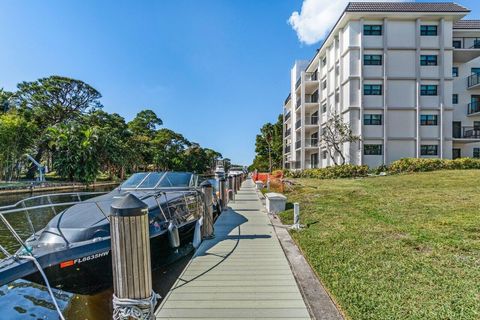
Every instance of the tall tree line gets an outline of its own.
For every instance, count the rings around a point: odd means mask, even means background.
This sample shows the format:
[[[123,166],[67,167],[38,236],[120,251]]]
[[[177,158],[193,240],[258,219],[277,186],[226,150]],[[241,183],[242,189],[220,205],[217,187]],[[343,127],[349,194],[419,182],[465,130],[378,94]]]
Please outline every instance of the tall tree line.
[[[282,152],[283,144],[282,140],[283,132],[283,116],[280,114],[277,119],[277,122],[264,124],[260,129],[260,133],[256,135],[255,148],[256,154],[252,164],[249,168],[250,171],[257,170],[265,172],[270,172],[276,169],[282,169]]]
[[[162,170],[191,171],[204,174],[211,170],[215,160],[222,157],[220,153],[190,141],[178,132],[162,127],[163,122],[152,110],[146,109],[139,112],[134,119],[128,122],[119,114],[103,112],[100,92],[83,81],[59,76],[51,76],[31,82],[18,83],[16,92],[8,92],[0,89],[0,180],[14,180],[25,174],[27,178],[32,179],[36,172],[36,167],[27,161],[25,154],[31,154],[35,160],[47,166],[63,178],[72,181],[93,182],[100,172],[122,179],[129,173],[141,170]]]

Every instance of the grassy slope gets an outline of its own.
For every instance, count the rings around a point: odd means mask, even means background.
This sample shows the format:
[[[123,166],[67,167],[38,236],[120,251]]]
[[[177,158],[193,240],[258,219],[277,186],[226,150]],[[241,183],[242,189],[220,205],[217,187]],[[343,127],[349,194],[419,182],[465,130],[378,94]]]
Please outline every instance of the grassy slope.
[[[349,180],[325,180],[299,179],[300,185],[287,195],[290,202],[300,201],[302,223],[309,224],[308,228],[293,236],[333,297],[350,319],[480,319],[480,171],[449,171]],[[281,214],[285,223],[292,223],[292,209]]]

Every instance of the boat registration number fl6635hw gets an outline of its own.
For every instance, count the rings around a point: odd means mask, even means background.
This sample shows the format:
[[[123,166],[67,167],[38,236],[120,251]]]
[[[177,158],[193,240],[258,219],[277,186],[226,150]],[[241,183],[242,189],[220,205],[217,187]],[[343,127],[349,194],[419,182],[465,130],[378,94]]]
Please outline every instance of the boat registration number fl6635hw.
[[[109,250],[105,252],[99,253],[91,255],[76,259],[72,260],[65,261],[60,263],[60,268],[63,268],[71,266],[92,260],[102,257],[106,256],[109,254]]]

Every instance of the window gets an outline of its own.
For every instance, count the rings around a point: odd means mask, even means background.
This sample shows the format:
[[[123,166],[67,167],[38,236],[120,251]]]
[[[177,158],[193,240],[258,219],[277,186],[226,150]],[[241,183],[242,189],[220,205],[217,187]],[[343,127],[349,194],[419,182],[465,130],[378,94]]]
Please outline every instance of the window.
[[[368,35],[377,36],[382,35],[382,25],[364,25],[364,35]]]
[[[421,155],[434,156],[438,155],[438,146],[436,145],[421,145]]]
[[[327,159],[328,153],[327,151],[322,151],[322,157],[323,159]]]
[[[380,114],[364,114],[364,125],[382,125],[382,115]]]
[[[420,91],[422,96],[436,96],[437,94],[437,85],[421,85]]]
[[[364,147],[364,155],[382,155],[382,145],[380,144],[365,144]]]
[[[325,56],[322,60],[322,66],[326,66],[327,62],[327,58]]]
[[[322,89],[326,89],[327,85],[327,80],[323,80],[325,81],[322,81]]]
[[[462,42],[459,40],[453,40],[452,45],[454,48],[461,48]]]
[[[326,103],[322,105],[322,110],[321,108],[322,113],[325,113],[327,110],[327,104]]]
[[[437,36],[437,26],[435,25],[421,25],[420,29],[421,35],[422,36]]]
[[[476,67],[472,68],[471,69],[471,73],[474,74],[480,74],[480,68]]]
[[[458,104],[458,94],[452,94],[452,104]]]
[[[364,86],[364,95],[382,95],[382,85],[366,84]]]
[[[382,56],[380,55],[364,55],[364,65],[382,65]]]
[[[473,158],[480,158],[480,148],[476,147],[477,148],[473,148]]]
[[[421,55],[420,61],[420,65],[423,66],[436,66],[437,64],[437,55]]]
[[[423,126],[434,126],[438,125],[438,116],[436,115],[420,115],[420,124]]]
[[[458,77],[458,67],[452,67],[452,77]]]

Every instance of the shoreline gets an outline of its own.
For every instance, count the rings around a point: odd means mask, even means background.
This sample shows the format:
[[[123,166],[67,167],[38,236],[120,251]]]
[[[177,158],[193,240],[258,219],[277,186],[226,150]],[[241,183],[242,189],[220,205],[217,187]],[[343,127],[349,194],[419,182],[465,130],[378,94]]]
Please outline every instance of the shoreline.
[[[30,193],[50,191],[63,190],[67,190],[88,189],[116,185],[120,182],[98,182],[100,183],[95,183],[88,185],[79,183],[79,184],[52,186],[46,186],[44,187],[40,186],[36,186],[32,189],[28,188],[10,189],[6,190],[0,190],[0,195],[16,194],[25,193]]]

